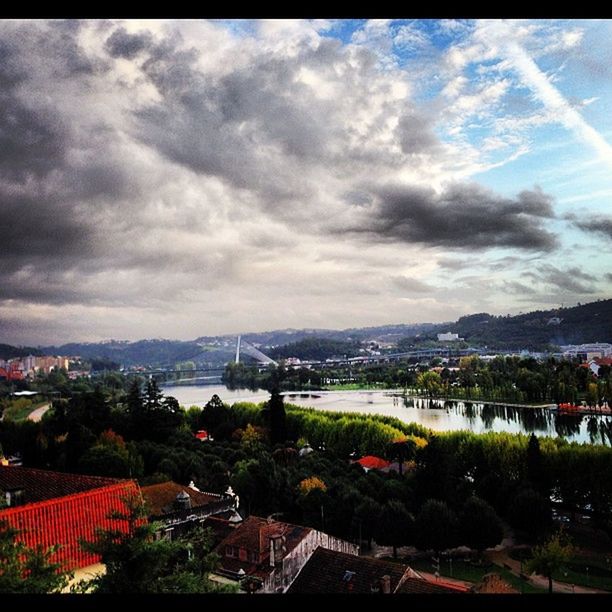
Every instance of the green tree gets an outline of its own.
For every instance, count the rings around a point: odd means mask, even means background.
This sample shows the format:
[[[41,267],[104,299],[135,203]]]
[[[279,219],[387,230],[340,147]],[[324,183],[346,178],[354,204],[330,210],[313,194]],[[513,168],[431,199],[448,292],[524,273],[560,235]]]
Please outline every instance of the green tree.
[[[276,391],[272,391],[270,399],[264,409],[265,419],[268,425],[270,433],[270,441],[272,445],[284,442],[287,438],[286,414],[282,395]]]
[[[424,389],[430,398],[432,398],[441,394],[443,390],[443,382],[441,376],[437,372],[431,371],[427,371],[418,375],[416,384],[420,389]]]
[[[374,536],[378,544],[392,546],[393,550],[393,557],[397,559],[397,548],[409,544],[413,535],[413,520],[403,504],[397,500],[389,500],[382,508]]]
[[[547,533],[552,524],[552,516],[550,502],[542,495],[532,489],[523,489],[515,496],[508,509],[508,520],[512,526],[525,532],[528,536],[534,540],[543,534]]]
[[[155,539],[158,524],[146,522],[147,510],[137,497],[125,499],[127,511],[113,513],[112,518],[127,525],[127,530],[113,529],[98,531],[96,541],[81,544],[86,550],[100,555],[106,569],[105,573],[81,584],[81,591],[121,595],[135,593],[206,593],[219,590],[208,578],[208,574],[215,566],[218,558],[210,553],[211,543],[210,535],[199,530],[179,540]]]
[[[417,546],[422,550],[433,550],[438,553],[451,547],[457,545],[457,517],[444,501],[430,499],[424,503],[415,521],[415,541]]]
[[[459,525],[462,543],[477,550],[480,554],[487,548],[496,545],[501,542],[503,535],[503,530],[501,521],[493,508],[485,501],[477,497],[473,496],[465,502],[461,515]]]
[[[51,561],[51,557],[58,547],[44,548],[40,545],[33,549],[28,547],[18,539],[19,532],[13,528],[5,521],[0,521],[0,594],[17,593],[26,594],[57,593],[67,586],[69,578],[69,574],[61,569],[61,565]]]
[[[527,475],[529,480],[534,488],[539,491],[543,491],[545,483],[545,476],[543,460],[538,438],[532,433],[529,439],[526,452],[527,462]]]
[[[570,559],[573,553],[573,548],[567,540],[561,530],[543,544],[535,548],[533,552],[533,557],[527,562],[526,566],[527,572],[535,572],[548,578],[549,593],[553,593],[553,575],[560,570]]]

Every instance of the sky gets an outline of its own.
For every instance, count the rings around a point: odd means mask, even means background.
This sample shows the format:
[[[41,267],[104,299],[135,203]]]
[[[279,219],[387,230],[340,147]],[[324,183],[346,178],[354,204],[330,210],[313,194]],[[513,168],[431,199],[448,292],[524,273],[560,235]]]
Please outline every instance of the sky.
[[[200,336],[290,328],[344,328],[387,324],[450,321],[470,313],[510,314],[577,304],[612,297],[612,21],[606,20],[97,20],[0,20],[0,342],[33,346],[72,341],[153,338],[193,339]]]

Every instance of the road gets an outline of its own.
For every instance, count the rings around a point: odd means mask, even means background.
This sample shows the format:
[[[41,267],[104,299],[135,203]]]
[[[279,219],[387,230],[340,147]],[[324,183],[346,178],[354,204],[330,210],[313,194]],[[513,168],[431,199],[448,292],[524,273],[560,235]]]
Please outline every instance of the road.
[[[28,419],[35,422],[39,422],[42,418],[42,417],[52,405],[48,403],[36,409],[29,414]]]

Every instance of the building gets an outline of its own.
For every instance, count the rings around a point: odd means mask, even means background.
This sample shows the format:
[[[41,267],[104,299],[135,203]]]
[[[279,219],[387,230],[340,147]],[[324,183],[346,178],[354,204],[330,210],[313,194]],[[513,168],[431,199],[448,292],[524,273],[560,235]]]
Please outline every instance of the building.
[[[285,592],[315,550],[320,547],[353,555],[358,555],[358,546],[314,529],[273,520],[250,516],[221,541],[216,550],[220,557],[219,567],[216,572],[219,577],[241,582],[243,588],[264,593]]]
[[[141,492],[147,506],[149,514],[149,520],[161,523],[163,526],[158,532],[159,537],[174,539],[198,525],[202,525],[205,519],[214,515],[226,515],[229,523],[237,523],[243,520],[237,512],[238,497],[229,492],[225,495],[203,492],[196,488],[193,482],[188,486],[181,485],[171,481],[142,487]]]
[[[612,356],[612,344],[608,343],[585,343],[587,344],[575,345],[569,345],[561,346],[562,353],[564,357],[579,357],[585,361],[588,361],[597,357],[608,357]]]
[[[400,563],[369,557],[358,556],[321,548],[317,548],[287,590],[288,594],[330,594],[334,593],[367,594],[378,593],[382,594],[435,593],[467,593],[469,588],[440,581],[434,582],[425,578],[408,566]]]
[[[56,545],[60,546],[51,559],[62,564],[63,569],[70,571],[91,566],[99,562],[98,556],[82,549],[80,540],[94,541],[97,529],[127,529],[127,523],[109,518],[110,512],[126,510],[124,501],[128,496],[140,494],[135,481],[63,473],[13,466],[0,466],[0,493],[8,507],[0,509],[0,521],[5,521],[20,532],[18,537],[29,547],[41,545],[46,548]]]
[[[438,342],[449,342],[462,341],[465,339],[460,337],[459,336],[459,335],[455,333],[447,332],[445,333],[439,333],[437,334],[437,338]]]

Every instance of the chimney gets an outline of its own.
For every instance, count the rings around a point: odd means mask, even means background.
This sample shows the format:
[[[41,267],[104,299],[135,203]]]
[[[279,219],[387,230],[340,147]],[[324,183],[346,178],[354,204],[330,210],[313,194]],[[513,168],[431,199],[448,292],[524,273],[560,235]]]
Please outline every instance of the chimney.
[[[382,593],[385,594],[390,594],[391,592],[391,583],[390,585],[391,580],[389,575],[384,575],[381,580]]]
[[[284,536],[280,535],[270,536],[270,566],[273,567],[281,565],[284,556],[285,548],[285,540]]]
[[[175,506],[180,510],[187,510],[191,509],[191,498],[187,492],[183,490],[176,495],[175,502]]]

